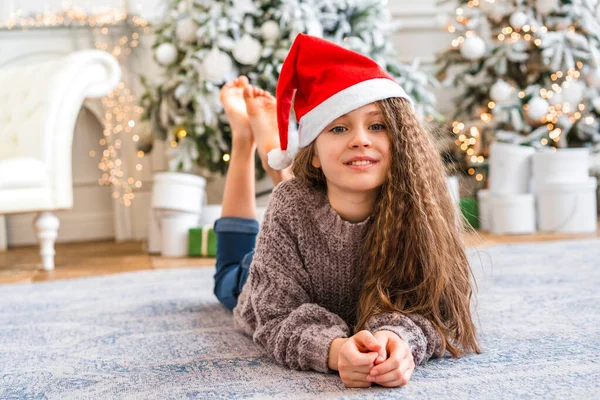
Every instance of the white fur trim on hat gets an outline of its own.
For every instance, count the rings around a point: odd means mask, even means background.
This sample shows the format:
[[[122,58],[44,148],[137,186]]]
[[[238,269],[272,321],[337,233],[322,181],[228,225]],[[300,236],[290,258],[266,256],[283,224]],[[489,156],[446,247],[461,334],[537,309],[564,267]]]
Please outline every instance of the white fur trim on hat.
[[[394,97],[406,98],[412,105],[413,102],[400,85],[391,79],[381,78],[377,78],[364,81],[349,87],[335,94],[324,101],[302,117],[299,125],[299,147],[304,147],[311,143],[320,133],[325,127],[336,119],[356,109],[376,101]]]
[[[273,149],[267,154],[268,158],[268,163],[273,169],[278,170],[282,170],[290,166],[293,161],[294,155],[291,151],[287,150],[283,151],[280,149]]]

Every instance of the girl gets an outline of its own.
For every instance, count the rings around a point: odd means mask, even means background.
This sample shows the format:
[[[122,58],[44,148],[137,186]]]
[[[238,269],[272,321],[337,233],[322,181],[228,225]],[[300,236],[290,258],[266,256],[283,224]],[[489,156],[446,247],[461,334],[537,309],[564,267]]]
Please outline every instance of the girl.
[[[233,312],[235,326],[251,336],[277,362],[294,369],[328,372],[336,370],[347,387],[367,387],[375,383],[391,387],[406,385],[415,367],[432,357],[442,357],[448,349],[453,357],[480,352],[470,311],[471,272],[446,186],[442,161],[413,113],[411,100],[394,80],[371,59],[321,39],[301,34],[295,40],[281,70],[277,88],[277,101],[265,91],[250,86],[244,76],[224,86],[220,95],[233,130],[232,154],[224,192],[222,216],[215,224],[218,240],[214,295]],[[255,247],[259,227],[255,214],[253,157],[256,148],[275,185]],[[299,126],[297,151],[288,146],[288,125],[293,96]],[[293,159],[292,178],[288,167]]]

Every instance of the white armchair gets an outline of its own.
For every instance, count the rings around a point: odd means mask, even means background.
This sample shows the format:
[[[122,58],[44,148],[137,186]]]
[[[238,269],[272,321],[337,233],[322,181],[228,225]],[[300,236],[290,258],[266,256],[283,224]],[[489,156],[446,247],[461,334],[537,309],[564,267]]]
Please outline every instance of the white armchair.
[[[58,233],[59,221],[52,211],[73,208],[72,159],[72,141],[76,120],[86,97],[102,97],[113,91],[122,77],[118,62],[108,53],[97,50],[86,50],[73,53],[67,56],[23,66],[7,66],[0,69],[0,215],[14,213],[37,212],[34,225],[39,242],[43,268],[48,271],[54,268],[54,244]]]

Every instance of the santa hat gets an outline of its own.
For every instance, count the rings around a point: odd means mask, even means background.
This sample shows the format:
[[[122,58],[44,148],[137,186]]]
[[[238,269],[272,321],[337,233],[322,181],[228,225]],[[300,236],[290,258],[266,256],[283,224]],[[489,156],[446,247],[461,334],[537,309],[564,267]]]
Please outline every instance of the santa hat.
[[[278,124],[281,149],[274,149],[268,153],[268,163],[273,169],[281,170],[291,165],[295,153],[289,149],[289,120],[293,96],[295,115],[299,122],[298,141],[299,147],[304,147],[311,143],[328,124],[351,111],[376,101],[393,97],[406,98],[412,105],[412,100],[390,75],[373,60],[356,52],[344,48],[326,40],[305,34],[298,34],[283,64],[276,90]]]

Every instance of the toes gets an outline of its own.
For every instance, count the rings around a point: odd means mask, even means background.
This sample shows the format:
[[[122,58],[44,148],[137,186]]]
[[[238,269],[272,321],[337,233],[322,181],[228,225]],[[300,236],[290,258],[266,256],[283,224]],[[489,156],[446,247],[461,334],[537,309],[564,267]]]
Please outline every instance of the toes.
[[[249,81],[247,77],[243,75],[238,78],[239,82],[240,81],[242,85],[245,85],[249,84]]]
[[[243,93],[244,99],[248,100],[253,98],[254,96],[254,91],[252,86],[248,84],[245,84],[243,88]]]

